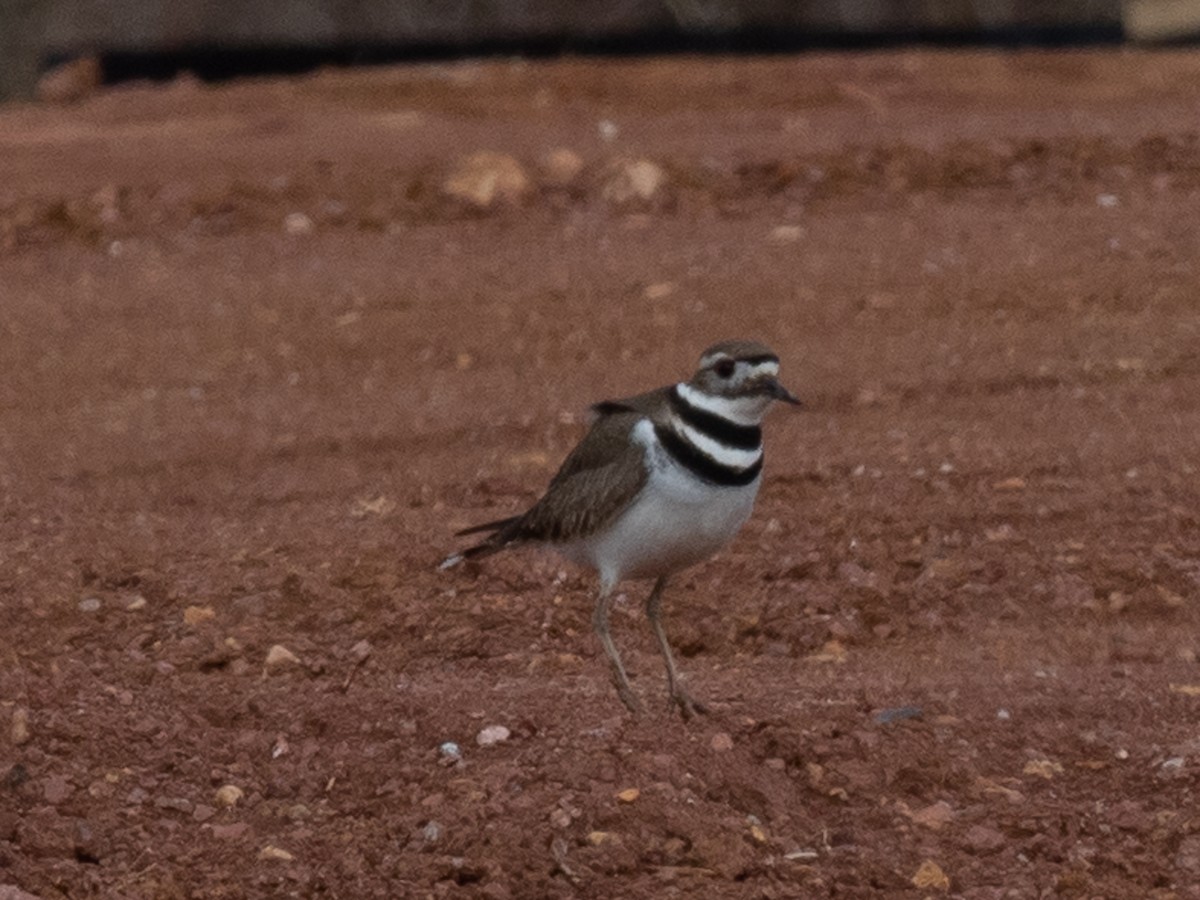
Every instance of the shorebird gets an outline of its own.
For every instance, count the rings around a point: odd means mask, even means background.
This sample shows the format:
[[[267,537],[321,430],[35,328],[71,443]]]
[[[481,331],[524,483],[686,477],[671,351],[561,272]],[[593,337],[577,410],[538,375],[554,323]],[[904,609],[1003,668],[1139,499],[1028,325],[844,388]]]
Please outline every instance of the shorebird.
[[[610,664],[613,683],[622,702],[633,713],[641,710],[609,628],[609,612],[616,585],[627,579],[655,579],[644,607],[665,662],[670,702],[686,720],[707,709],[684,689],[662,622],[662,596],[670,576],[710,557],[735,536],[751,513],[761,483],[763,458],[761,422],[775,400],[800,406],[800,401],[778,381],[779,357],[762,343],[733,339],[705,349],[692,379],[625,399],[605,401],[594,405],[592,426],[555,475],[543,496],[523,514],[462,529],[457,535],[488,533],[481,543],[448,557],[441,565],[444,570],[466,559],[478,559],[524,543],[548,545],[570,560],[597,572],[600,587],[593,617],[593,626]]]

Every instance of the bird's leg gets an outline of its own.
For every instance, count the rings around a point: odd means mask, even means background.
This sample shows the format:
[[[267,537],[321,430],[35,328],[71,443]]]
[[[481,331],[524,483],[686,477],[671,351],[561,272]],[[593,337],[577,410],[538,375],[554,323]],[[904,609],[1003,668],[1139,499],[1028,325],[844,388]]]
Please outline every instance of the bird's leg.
[[[653,629],[666,665],[668,688],[671,705],[678,708],[684,720],[688,720],[696,713],[707,713],[708,709],[705,705],[693,699],[683,688],[661,620],[661,602],[662,594],[667,582],[666,576],[662,576],[655,583],[646,603],[646,613]]]
[[[641,712],[641,706],[633,692],[619,654],[612,639],[609,628],[608,615],[612,597],[612,585],[602,584],[593,615],[593,626],[610,663],[613,683],[621,700],[630,712],[637,713]]]

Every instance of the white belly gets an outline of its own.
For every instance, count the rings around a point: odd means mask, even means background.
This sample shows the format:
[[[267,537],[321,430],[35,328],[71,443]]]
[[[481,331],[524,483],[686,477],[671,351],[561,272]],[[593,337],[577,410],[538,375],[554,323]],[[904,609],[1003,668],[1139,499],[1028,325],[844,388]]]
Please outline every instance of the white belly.
[[[634,434],[647,448],[648,482],[632,504],[608,529],[586,540],[561,548],[569,558],[597,569],[603,581],[613,584],[623,579],[657,577],[684,569],[713,555],[735,536],[751,513],[761,481],[761,476],[745,486],[719,486],[703,481],[678,464],[659,446],[649,422],[639,423]]]

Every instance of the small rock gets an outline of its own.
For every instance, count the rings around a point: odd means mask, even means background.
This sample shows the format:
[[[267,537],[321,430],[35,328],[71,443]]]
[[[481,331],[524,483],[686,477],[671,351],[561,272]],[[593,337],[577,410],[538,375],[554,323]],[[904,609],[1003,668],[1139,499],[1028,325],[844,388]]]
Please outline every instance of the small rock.
[[[232,784],[226,784],[217,789],[214,796],[216,804],[221,807],[231,808],[237,805],[244,797],[244,791],[236,785]]]
[[[627,788],[618,792],[615,796],[618,801],[626,804],[635,802],[640,796],[640,790],[636,788]]]
[[[881,710],[874,715],[874,721],[878,724],[885,725],[910,719],[920,719],[923,715],[923,711],[921,707],[913,706],[903,706],[905,707],[893,708]]]
[[[95,91],[101,84],[103,75],[102,66],[99,58],[95,56],[86,56],[56,66],[41,77],[36,85],[36,96],[41,102],[55,104],[68,104],[80,101]]]
[[[364,639],[355,643],[350,650],[350,654],[353,660],[357,663],[365,662],[370,656],[373,650],[372,646],[368,640]]]
[[[970,827],[963,838],[964,847],[978,855],[984,855],[993,853],[1004,847],[1007,841],[1004,835],[994,829],[980,825]]]
[[[52,805],[56,805],[63,802],[73,793],[74,789],[65,775],[52,775],[47,778],[43,788],[43,794],[46,802]]]
[[[786,762],[783,758],[775,757],[764,759],[764,764],[766,767],[775,771],[782,771],[786,769]]]
[[[549,814],[549,820],[552,826],[559,828],[566,828],[570,826],[572,819],[570,815],[567,811],[560,808],[556,808]]]
[[[225,840],[236,839],[240,838],[249,832],[249,823],[241,822],[225,824],[218,824],[210,826],[212,835],[218,839]]]
[[[649,202],[659,197],[667,183],[667,176],[664,170],[654,162],[643,159],[621,161],[611,167],[602,189],[602,197],[607,201],[618,206]]]
[[[1064,770],[1062,764],[1058,762],[1045,759],[1038,759],[1027,762],[1023,769],[1023,774],[1037,776],[1048,780],[1053,778],[1057,774],[1062,774]]]
[[[88,613],[99,611],[102,605],[102,601],[96,597],[88,597],[81,600],[78,605],[80,611]]]
[[[614,122],[604,118],[597,123],[597,131],[602,140],[609,142],[615,141],[619,134],[619,126]]]
[[[718,752],[725,752],[733,749],[734,745],[732,737],[727,733],[723,732],[719,732],[712,737],[710,744],[713,751]]]
[[[499,204],[518,204],[525,200],[531,190],[530,180],[519,162],[509,155],[488,151],[479,151],[460,161],[454,170],[443,182],[442,189],[446,195],[481,209],[487,209]]]
[[[511,734],[509,729],[502,725],[491,725],[481,730],[478,734],[476,739],[478,746],[488,746],[508,740]]]
[[[259,852],[258,857],[260,860],[291,861],[295,858],[291,853],[281,848],[271,845],[267,845]]]
[[[131,805],[140,805],[144,803],[149,799],[149,795],[147,791],[140,787],[135,787],[129,791],[125,801]]]
[[[946,801],[939,801],[907,815],[914,823],[933,830],[939,830],[954,818],[955,813],[952,807]]]
[[[458,744],[454,742],[445,742],[439,746],[440,763],[443,765],[452,765],[462,761],[462,751]]]
[[[431,820],[426,824],[422,830],[422,836],[425,841],[429,843],[435,843],[443,836],[443,829],[439,822]]]
[[[184,609],[183,618],[186,625],[194,627],[204,622],[214,619],[216,615],[215,610],[210,606],[204,606],[190,605]]]
[[[159,808],[174,810],[186,814],[192,814],[194,807],[192,802],[185,798],[163,797],[155,798],[154,805]]]
[[[126,611],[136,611],[145,608],[147,605],[147,601],[145,597],[139,594],[129,599],[125,607]]]
[[[1195,874],[1200,874],[1200,834],[1193,834],[1183,839],[1175,856],[1174,861],[1176,867],[1185,871]]]
[[[594,846],[599,846],[607,842],[611,839],[611,833],[602,831],[592,831],[587,835],[587,839],[590,844]]]
[[[295,654],[286,647],[280,644],[276,644],[270,648],[265,659],[265,666],[268,670],[275,669],[288,665],[299,664],[301,660]]]
[[[13,744],[18,746],[27,742],[31,737],[29,726],[28,711],[23,707],[16,707],[13,711],[11,718],[10,735]]]
[[[201,823],[209,820],[216,814],[217,810],[211,806],[203,804],[196,804],[193,810],[192,816],[194,820]]]
[[[298,236],[311,234],[314,230],[315,226],[311,218],[307,215],[301,212],[293,212],[284,217],[283,228],[287,234]]]
[[[671,282],[657,282],[647,285],[643,290],[643,297],[648,300],[653,301],[664,299],[670,296],[675,292],[676,288],[675,284]]]
[[[949,890],[950,885],[949,879],[940,866],[931,860],[925,860],[911,879],[911,883],[919,889]]]
[[[541,160],[540,167],[543,180],[548,186],[561,189],[569,188],[580,175],[584,167],[584,162],[578,154],[566,148],[557,148],[549,153]]]
[[[804,229],[796,225],[781,225],[773,228],[769,234],[770,240],[777,243],[793,243],[799,241],[804,235]]]
[[[767,836],[761,825],[755,823],[750,825],[750,833],[752,838],[758,843],[766,843],[767,839]]]

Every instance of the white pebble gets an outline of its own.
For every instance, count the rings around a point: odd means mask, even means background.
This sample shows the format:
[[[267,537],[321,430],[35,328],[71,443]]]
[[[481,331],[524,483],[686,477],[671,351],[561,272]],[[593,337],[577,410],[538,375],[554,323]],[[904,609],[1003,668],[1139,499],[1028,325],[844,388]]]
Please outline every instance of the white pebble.
[[[505,741],[509,738],[511,733],[509,729],[501,725],[493,725],[485,728],[480,731],[476,738],[477,742],[480,746],[487,746]]]
[[[79,609],[83,612],[94,612],[99,610],[102,604],[100,599],[95,597],[89,597],[79,601]]]
[[[283,225],[285,232],[291,235],[301,235],[310,234],[314,229],[313,221],[305,214],[300,212],[294,212],[289,214],[285,217]]]

